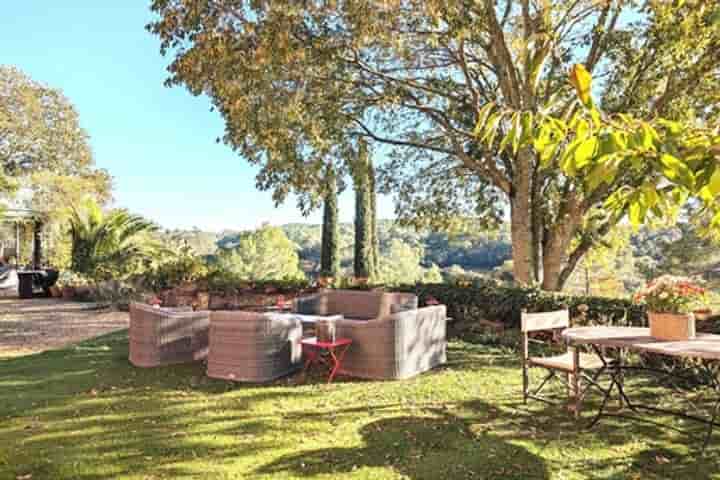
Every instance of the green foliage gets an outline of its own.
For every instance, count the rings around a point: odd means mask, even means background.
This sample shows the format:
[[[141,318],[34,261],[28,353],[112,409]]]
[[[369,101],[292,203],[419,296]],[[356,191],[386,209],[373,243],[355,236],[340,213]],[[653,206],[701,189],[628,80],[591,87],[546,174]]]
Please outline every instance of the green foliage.
[[[303,280],[305,276],[299,267],[299,259],[295,246],[287,237],[281,228],[266,225],[254,231],[242,232],[238,237],[236,246],[231,249],[222,250],[216,257],[214,268],[218,276],[222,278],[221,282],[228,283],[244,281]]]
[[[75,209],[70,221],[71,253],[71,270],[86,276],[96,282],[107,280],[124,278],[138,270],[143,263],[149,260],[159,247],[150,235],[158,229],[154,224],[137,215],[133,215],[124,210],[113,210],[105,214],[99,205],[93,199],[88,199]]]
[[[383,147],[390,161],[380,166],[382,190],[396,194],[398,216],[408,224],[454,229],[469,222],[493,225],[510,213],[516,281],[528,284],[539,280],[546,289],[559,290],[593,242],[629,214],[634,223],[643,223],[650,214],[668,215],[686,192],[701,195],[709,205],[720,183],[707,159],[691,158],[708,149],[705,132],[694,127],[717,118],[718,4],[713,0],[677,2],[601,2],[558,0],[519,3],[507,0],[477,2],[437,1],[386,2],[380,7],[363,2],[313,2],[261,1],[246,3],[154,0],[152,7],[158,18],[147,27],[161,39],[161,52],[173,54],[168,85],[183,85],[196,94],[207,94],[227,122],[224,140],[261,167],[259,186],[274,189],[278,199],[295,190],[308,193],[310,203],[328,162],[347,172],[349,154],[364,140]],[[658,116],[679,123],[663,125]],[[593,76],[611,81],[591,82]],[[565,73],[572,69],[572,84]],[[234,28],[225,28],[230,17]]]
[[[153,291],[158,291],[206,279],[209,271],[207,263],[204,258],[196,253],[193,248],[188,245],[179,245],[167,246],[157,253],[143,270],[136,275],[137,279],[142,286]]]
[[[218,242],[220,239],[220,235],[216,233],[203,231],[197,228],[187,230],[177,229],[161,231],[161,236],[166,239],[171,243],[189,247],[198,255],[207,256],[215,254],[218,248]]]
[[[45,213],[44,237],[46,259],[56,267],[67,268],[70,264],[70,240],[67,234],[66,225],[72,214],[70,206],[79,204],[84,197],[92,196],[102,204],[110,197],[111,181],[109,174],[104,170],[95,168],[87,133],[81,128],[77,111],[60,90],[49,87],[33,80],[16,68],[0,65],[0,145],[0,192],[13,194],[13,186],[32,194],[27,207]]]
[[[590,75],[581,65],[576,65],[571,74],[571,80],[576,89],[583,108],[576,110],[567,120],[554,114],[527,111],[499,110],[493,113],[501,121],[480,123],[476,127],[476,135],[491,148],[493,138],[505,123],[513,125],[500,142],[500,150],[516,154],[519,149],[532,149],[541,160],[540,167],[550,173],[559,171],[566,177],[579,183],[574,193],[588,200],[596,195],[606,198],[603,206],[616,221],[627,213],[632,224],[637,228],[644,223],[649,214],[662,219],[675,217],[688,198],[694,195],[705,201],[708,207],[714,209],[715,199],[720,193],[720,168],[711,147],[720,144],[720,132],[714,129],[675,122],[660,118],[649,121],[640,120],[626,114],[608,115],[596,108],[590,96]],[[720,226],[720,210],[715,220]],[[493,104],[488,104],[487,109],[493,111]]]
[[[643,280],[642,273],[639,269],[639,263],[631,244],[633,238],[631,226],[625,225],[620,225],[601,238],[596,240],[593,246],[578,264],[577,268],[569,279],[564,290],[571,293],[597,296],[625,298],[639,287]]]
[[[52,171],[58,174],[68,175],[92,166],[92,157],[86,132],[80,128],[77,112],[60,90],[47,87],[33,80],[16,68],[7,66],[0,66],[0,137],[4,138],[0,146],[0,165],[5,173],[14,176],[21,176],[40,171]]]
[[[521,311],[525,309],[530,312],[539,312],[570,308],[572,316],[594,324],[605,324],[642,326],[647,324],[645,311],[642,306],[634,305],[630,300],[588,296],[577,296],[547,292],[532,288],[502,286],[491,282],[476,282],[471,286],[463,287],[446,284],[399,286],[393,290],[413,292],[418,295],[422,305],[429,296],[448,306],[448,315],[459,321],[475,322],[481,319],[502,323],[511,327],[519,327]]]
[[[338,212],[337,199],[337,181],[333,172],[331,171],[327,178],[328,188],[324,198],[324,206],[322,230],[322,237],[320,271],[321,276],[328,277],[334,277],[338,275],[340,269],[339,246]]]
[[[365,149],[361,149],[353,167],[353,173],[355,196],[355,223],[354,260],[354,275],[359,278],[373,278],[377,275],[376,266],[377,255],[376,226],[376,213],[374,209],[375,198],[374,183],[374,169]]]
[[[413,247],[395,238],[391,243],[388,253],[380,257],[380,262],[377,275],[374,281],[379,284],[390,285],[410,284],[421,281],[425,275],[425,270],[421,265],[421,260],[423,256],[422,249]]]

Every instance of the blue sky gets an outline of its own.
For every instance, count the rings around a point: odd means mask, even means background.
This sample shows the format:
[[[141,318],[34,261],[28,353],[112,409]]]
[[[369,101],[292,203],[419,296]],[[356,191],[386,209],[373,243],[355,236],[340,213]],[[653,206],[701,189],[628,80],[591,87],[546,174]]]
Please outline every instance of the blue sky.
[[[268,192],[258,192],[254,186],[255,169],[228,147],[214,142],[223,133],[223,120],[210,110],[208,98],[194,97],[182,88],[163,87],[168,60],[159,54],[158,40],[143,29],[151,18],[147,1],[100,2],[96,0],[76,0],[69,2],[53,2],[46,0],[25,0],[5,5],[0,33],[0,63],[15,65],[36,80],[61,89],[79,111],[82,125],[88,131],[98,166],[108,169],[114,177],[116,204],[151,218],[166,227],[190,228],[194,226],[209,230],[228,228],[251,228],[266,222],[277,224],[301,221],[319,223],[319,213],[303,219],[292,201],[276,209]],[[346,192],[340,200],[341,221],[351,221],[353,213],[352,195]],[[384,219],[393,215],[390,199],[380,198],[379,213]]]

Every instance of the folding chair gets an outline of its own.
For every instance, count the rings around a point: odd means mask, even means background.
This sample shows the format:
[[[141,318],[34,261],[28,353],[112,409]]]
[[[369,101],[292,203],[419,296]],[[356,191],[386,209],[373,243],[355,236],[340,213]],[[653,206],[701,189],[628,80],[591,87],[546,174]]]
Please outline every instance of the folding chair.
[[[572,347],[563,354],[543,357],[529,356],[529,342],[547,343],[530,337],[530,333],[543,331],[557,333],[562,330],[569,327],[569,310],[563,310],[550,312],[538,313],[528,313],[523,311],[521,315],[521,328],[523,336],[523,399],[526,404],[528,398],[549,403],[555,403],[544,397],[540,396],[540,392],[550,380],[555,379],[559,380],[565,384],[574,399],[574,409],[575,417],[579,416],[583,393],[581,386],[582,370],[596,370],[595,374],[590,378],[591,383],[595,383],[604,366],[603,361],[596,356],[580,352]],[[548,374],[534,391],[530,391],[529,378],[529,369],[533,367],[539,367],[548,370]],[[558,372],[564,373],[564,379],[557,376]]]

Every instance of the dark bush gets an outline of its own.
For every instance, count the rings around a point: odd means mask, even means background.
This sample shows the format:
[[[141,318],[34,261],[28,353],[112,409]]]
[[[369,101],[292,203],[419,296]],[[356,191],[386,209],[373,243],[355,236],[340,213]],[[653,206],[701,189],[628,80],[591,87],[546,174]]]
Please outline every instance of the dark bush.
[[[472,286],[462,287],[443,284],[417,285],[393,288],[394,291],[414,292],[420,298],[420,304],[424,305],[430,296],[448,307],[448,315],[459,321],[477,321],[482,319],[501,323],[507,327],[516,328],[520,326],[520,316],[523,309],[532,312],[550,311],[569,307],[575,323],[608,324],[626,326],[647,326],[646,312],[642,306],[634,305],[630,300],[587,296],[575,296],[559,293],[545,292],[535,288],[499,286],[491,283],[483,284],[475,282]]]

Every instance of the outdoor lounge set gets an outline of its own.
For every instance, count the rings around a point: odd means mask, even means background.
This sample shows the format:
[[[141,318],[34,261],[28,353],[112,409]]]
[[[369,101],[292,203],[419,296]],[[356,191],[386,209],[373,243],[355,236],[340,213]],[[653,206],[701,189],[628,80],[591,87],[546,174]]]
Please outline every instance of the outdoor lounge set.
[[[290,313],[234,311],[191,311],[132,304],[130,314],[130,362],[137,366],[149,367],[207,359],[207,376],[242,382],[263,383],[294,373],[303,367],[303,354],[313,360],[316,356],[302,347],[307,345],[326,347],[340,368],[331,345],[308,338],[308,331],[317,323],[332,319],[338,341],[343,344],[341,374],[356,377],[387,380],[409,378],[446,362],[446,306],[438,305],[419,308],[416,295],[370,291],[325,290],[315,295],[297,299]]]

